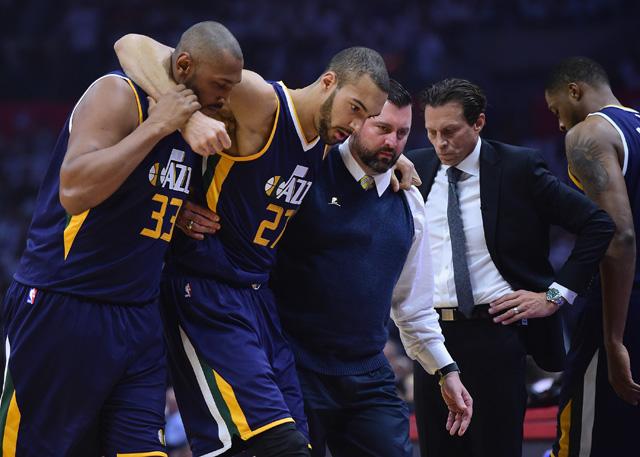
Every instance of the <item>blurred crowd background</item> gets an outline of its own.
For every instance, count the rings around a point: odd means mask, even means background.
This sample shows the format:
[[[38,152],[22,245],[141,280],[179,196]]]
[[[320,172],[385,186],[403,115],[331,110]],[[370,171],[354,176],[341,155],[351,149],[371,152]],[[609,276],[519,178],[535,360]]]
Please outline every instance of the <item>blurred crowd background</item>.
[[[320,0],[256,0],[171,2],[154,0],[115,0],[107,2],[95,0],[0,0],[0,58],[2,63],[0,117],[0,292],[3,296],[22,250],[38,187],[48,163],[48,156],[70,108],[90,83],[100,75],[118,66],[111,46],[122,35],[133,32],[149,35],[166,44],[176,45],[182,31],[195,22],[212,19],[223,23],[235,34],[243,48],[246,68],[259,72],[267,79],[283,80],[290,87],[300,87],[315,81],[332,55],[346,46],[365,45],[382,52],[392,76],[416,94],[430,83],[446,77],[463,77],[482,85],[490,100],[484,137],[541,148],[552,170],[566,180],[562,141],[555,119],[547,110],[543,95],[544,76],[555,62],[568,55],[585,55],[600,61],[610,74],[615,94],[628,106],[640,107],[640,43],[637,37],[640,3],[636,0],[370,0],[366,1]],[[399,390],[410,393],[410,365],[397,343],[392,341],[387,352],[397,373]],[[418,147],[427,144],[421,112],[416,112],[409,147]],[[571,242],[562,232],[556,232],[554,258],[561,261]],[[168,415],[176,414],[174,402],[170,396]]]

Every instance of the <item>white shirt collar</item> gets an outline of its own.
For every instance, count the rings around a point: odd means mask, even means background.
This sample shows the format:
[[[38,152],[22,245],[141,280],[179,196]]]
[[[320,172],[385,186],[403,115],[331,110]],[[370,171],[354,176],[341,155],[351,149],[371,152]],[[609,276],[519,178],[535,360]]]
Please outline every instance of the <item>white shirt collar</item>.
[[[343,161],[347,169],[355,180],[359,182],[361,178],[367,174],[353,156],[350,150],[349,145],[350,138],[346,138],[348,139],[338,146]],[[383,194],[390,185],[393,169],[389,169],[387,172],[383,173],[370,174],[374,179],[379,197],[383,195]]]
[[[479,174],[479,163],[481,146],[482,142],[479,136],[477,142],[472,152],[455,167],[469,175],[478,176]],[[450,166],[442,164],[445,172]]]

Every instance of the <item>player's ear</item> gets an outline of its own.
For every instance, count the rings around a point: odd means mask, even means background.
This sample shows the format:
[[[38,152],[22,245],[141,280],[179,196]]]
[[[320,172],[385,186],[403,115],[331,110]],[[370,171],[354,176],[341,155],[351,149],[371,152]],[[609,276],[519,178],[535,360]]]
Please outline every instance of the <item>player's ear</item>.
[[[568,84],[568,92],[569,98],[573,101],[579,101],[581,98],[583,94],[583,88],[580,84],[573,82],[572,82]]]
[[[194,71],[193,59],[188,52],[181,52],[176,59],[175,63],[177,75],[178,82],[182,82],[190,76]]]
[[[331,71],[328,71],[322,75],[320,79],[320,83],[322,88],[325,90],[330,90],[337,85],[337,76],[335,72]]]

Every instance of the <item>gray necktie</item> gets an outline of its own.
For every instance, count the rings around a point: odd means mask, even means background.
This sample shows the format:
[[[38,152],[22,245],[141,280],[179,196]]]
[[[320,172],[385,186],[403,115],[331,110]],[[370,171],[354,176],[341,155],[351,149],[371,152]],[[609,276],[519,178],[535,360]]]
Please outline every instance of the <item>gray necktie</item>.
[[[448,183],[448,195],[447,216],[451,240],[452,250],[452,259],[454,274],[454,280],[458,304],[458,308],[465,316],[470,317],[474,306],[474,302],[467,260],[466,245],[466,239],[463,226],[460,207],[457,190],[457,183],[463,171],[451,166],[447,171]]]

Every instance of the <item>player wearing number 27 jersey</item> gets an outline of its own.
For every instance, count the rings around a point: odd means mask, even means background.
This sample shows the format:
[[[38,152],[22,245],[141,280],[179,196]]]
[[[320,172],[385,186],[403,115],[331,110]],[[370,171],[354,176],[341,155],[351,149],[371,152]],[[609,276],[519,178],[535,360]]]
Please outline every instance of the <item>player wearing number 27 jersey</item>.
[[[220,232],[201,241],[194,241],[178,231],[170,249],[162,287],[162,298],[168,337],[172,379],[194,455],[217,455],[230,449],[234,436],[244,441],[282,424],[295,422],[299,430],[306,436],[306,421],[292,355],[282,335],[273,296],[266,284],[275,261],[276,248],[289,220],[293,216],[309,190],[322,159],[324,147],[318,137],[307,143],[298,121],[296,112],[288,90],[281,81],[272,83],[277,103],[276,114],[268,140],[262,149],[251,156],[237,157],[224,154],[209,157],[204,164],[202,176],[194,176],[192,198],[218,214],[222,222]]]

